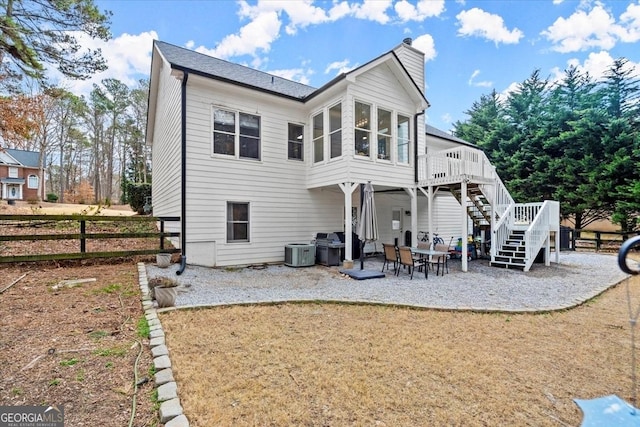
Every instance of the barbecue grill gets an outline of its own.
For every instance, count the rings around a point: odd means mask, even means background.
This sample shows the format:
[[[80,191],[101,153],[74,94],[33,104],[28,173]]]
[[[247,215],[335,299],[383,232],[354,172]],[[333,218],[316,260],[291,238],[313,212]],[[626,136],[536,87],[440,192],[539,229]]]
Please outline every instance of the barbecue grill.
[[[341,251],[345,246],[336,233],[317,233],[316,238],[316,263],[328,266],[339,266],[341,259]]]

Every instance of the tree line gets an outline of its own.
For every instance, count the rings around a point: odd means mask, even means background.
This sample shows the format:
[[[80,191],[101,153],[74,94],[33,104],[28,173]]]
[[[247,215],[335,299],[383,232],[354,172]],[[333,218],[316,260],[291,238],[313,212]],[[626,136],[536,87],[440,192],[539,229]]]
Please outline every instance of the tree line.
[[[454,135],[482,147],[517,202],[530,202],[548,199],[560,201],[562,217],[571,220],[576,228],[582,228],[599,219],[612,219],[625,233],[639,230],[640,208],[640,83],[637,72],[624,57],[614,61],[602,78],[596,79],[574,67],[567,68],[559,81],[541,78],[539,69],[535,71],[514,90],[505,97],[493,92],[481,96],[466,113],[469,119],[454,123]]]
[[[40,167],[47,179],[41,176],[39,182],[46,182],[45,192],[59,201],[94,203],[127,202],[128,182],[145,183],[150,181],[150,152],[144,141],[147,108],[148,80],[141,80],[132,88],[117,79],[105,79],[95,85],[88,96],[78,96],[48,80],[46,67],[55,68],[66,78],[83,80],[107,68],[100,50],[83,49],[76,36],[81,33],[92,38],[106,41],[111,38],[109,27],[110,11],[99,11],[92,0],[69,0],[52,2],[43,0],[5,0],[0,3],[0,150],[10,148],[36,151],[40,153]]]

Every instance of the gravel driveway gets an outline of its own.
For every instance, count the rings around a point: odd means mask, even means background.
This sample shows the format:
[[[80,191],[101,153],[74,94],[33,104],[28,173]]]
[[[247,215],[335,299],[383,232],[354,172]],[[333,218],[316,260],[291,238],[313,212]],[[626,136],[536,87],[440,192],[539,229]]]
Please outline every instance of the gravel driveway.
[[[561,252],[559,264],[552,263],[549,267],[536,263],[529,272],[489,267],[487,259],[469,261],[467,273],[462,272],[460,260],[449,260],[449,274],[438,276],[432,271],[426,281],[423,274],[416,272],[413,279],[403,270],[397,278],[391,270],[382,279],[355,280],[338,272],[342,268],[319,266],[295,268],[279,265],[239,268],[211,268],[188,266],[180,277],[175,274],[179,266],[174,264],[164,270],[151,264],[146,265],[148,278],[163,276],[175,277],[181,285],[176,303],[177,307],[292,301],[329,301],[383,303],[452,310],[506,311],[513,312],[545,311],[569,308],[592,298],[628,277],[619,270],[615,254],[606,254],[582,252]],[[382,259],[373,257],[365,259],[365,269],[381,271]]]

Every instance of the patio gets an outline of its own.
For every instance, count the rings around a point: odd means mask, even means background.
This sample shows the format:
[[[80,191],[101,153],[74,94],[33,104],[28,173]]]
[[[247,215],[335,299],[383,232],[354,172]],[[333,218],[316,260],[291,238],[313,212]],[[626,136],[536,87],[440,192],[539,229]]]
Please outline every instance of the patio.
[[[528,272],[489,267],[487,260],[476,260],[469,262],[469,272],[461,272],[460,260],[449,260],[449,274],[437,277],[433,271],[425,281],[423,274],[415,274],[412,281],[407,272],[403,271],[396,277],[390,269],[384,278],[357,281],[341,274],[340,267],[317,266],[298,268],[276,265],[229,269],[188,266],[181,276],[175,276],[178,264],[162,270],[154,265],[146,265],[148,278],[167,274],[176,278],[182,286],[175,304],[179,307],[296,301],[322,301],[357,302],[411,306],[444,310],[457,310],[527,312],[560,310],[578,305],[598,295],[627,276],[618,269],[615,255],[583,252],[561,252],[559,264],[537,264]],[[380,257],[371,257],[364,260],[364,269],[380,271],[384,260]],[[355,268],[359,268],[359,261],[355,261]]]

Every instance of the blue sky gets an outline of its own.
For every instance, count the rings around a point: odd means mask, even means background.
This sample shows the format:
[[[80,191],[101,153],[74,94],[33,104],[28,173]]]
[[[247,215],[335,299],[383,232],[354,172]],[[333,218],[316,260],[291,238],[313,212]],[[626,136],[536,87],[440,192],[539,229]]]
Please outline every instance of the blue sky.
[[[130,85],[149,74],[152,40],[157,39],[242,64],[317,87],[321,86],[340,73],[354,68],[390,50],[408,37],[414,40],[413,46],[425,52],[427,98],[431,104],[426,116],[429,124],[444,130],[450,130],[454,121],[466,119],[465,113],[480,96],[494,90],[506,94],[538,68],[542,75],[555,81],[569,65],[576,65],[599,78],[614,58],[625,57],[640,71],[640,0],[445,0],[226,1],[188,0],[96,0],[99,9],[112,11],[112,40],[105,44],[86,39],[82,44],[102,49],[111,69],[85,82],[67,83],[71,90],[80,94],[88,93],[92,84],[108,77],[115,77]]]

